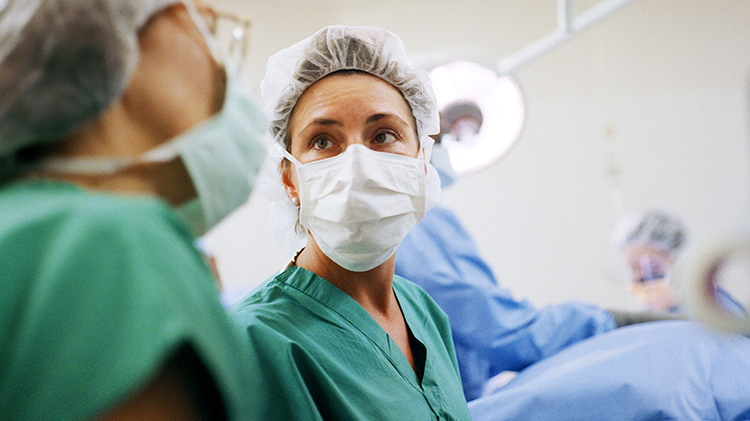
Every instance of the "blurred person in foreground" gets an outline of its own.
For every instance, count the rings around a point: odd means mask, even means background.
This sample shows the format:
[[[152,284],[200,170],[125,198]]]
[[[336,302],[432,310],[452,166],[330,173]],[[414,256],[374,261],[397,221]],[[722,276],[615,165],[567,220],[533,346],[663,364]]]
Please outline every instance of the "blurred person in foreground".
[[[0,237],[2,280],[0,331],[0,414],[8,420],[160,419],[253,420],[252,408],[243,396],[255,386],[247,346],[219,303],[216,281],[193,241],[247,200],[265,150],[260,141],[267,122],[225,66],[205,19],[215,17],[211,10],[190,0],[11,0],[0,4]]]

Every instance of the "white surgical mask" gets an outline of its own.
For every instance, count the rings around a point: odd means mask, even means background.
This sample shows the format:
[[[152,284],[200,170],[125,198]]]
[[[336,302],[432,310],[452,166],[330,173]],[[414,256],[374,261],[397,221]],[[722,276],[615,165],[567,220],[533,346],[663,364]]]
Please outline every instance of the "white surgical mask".
[[[423,151],[418,159],[396,154],[373,151],[362,145],[356,144],[350,146],[342,153],[334,157],[302,164],[287,152],[283,154],[295,164],[299,184],[300,224],[309,231],[324,254],[340,266],[350,271],[361,272],[375,268],[390,258],[411,228],[423,218],[426,212],[440,201],[439,175],[431,165],[425,165]]]
[[[265,153],[263,138],[267,126],[266,120],[261,110],[234,80],[230,78],[227,87],[225,102],[221,110],[211,118],[198,126],[151,150],[138,157],[118,158],[54,158],[41,163],[43,169],[62,173],[96,175],[110,175],[134,165],[155,162],[167,162],[181,156],[198,194],[197,198],[177,208],[178,212],[196,236],[201,236],[240,206],[249,198],[258,171],[262,164]]]

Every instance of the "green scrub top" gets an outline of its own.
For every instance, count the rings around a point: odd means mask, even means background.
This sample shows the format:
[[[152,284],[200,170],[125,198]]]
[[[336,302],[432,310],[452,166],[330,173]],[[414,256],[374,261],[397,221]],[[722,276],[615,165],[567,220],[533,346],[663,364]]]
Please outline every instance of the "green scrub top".
[[[399,277],[394,278],[393,287],[406,321],[415,338],[424,346],[425,364],[423,377],[420,381],[400,349],[390,337],[356,301],[328,281],[302,268],[290,266],[231,308],[230,313],[247,330],[253,361],[258,363],[264,388],[249,395],[255,405],[262,407],[262,419],[270,420],[471,420],[463,394],[447,317],[419,287]]]
[[[182,345],[188,344],[198,356],[214,380],[231,419],[254,419],[243,395],[252,387],[247,345],[238,326],[233,325],[220,303],[215,281],[201,256],[192,245],[193,237],[166,204],[155,198],[137,198],[90,192],[63,183],[36,182],[4,187],[0,192],[0,264],[2,271],[0,289],[0,418],[7,420],[74,420],[91,419],[107,412],[143,388],[160,369],[168,356]]]

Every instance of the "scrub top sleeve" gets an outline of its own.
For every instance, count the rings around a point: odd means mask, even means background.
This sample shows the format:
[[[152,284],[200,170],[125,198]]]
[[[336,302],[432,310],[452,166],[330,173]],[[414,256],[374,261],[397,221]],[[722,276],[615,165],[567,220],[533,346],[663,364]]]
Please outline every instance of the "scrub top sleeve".
[[[12,342],[17,348],[11,351],[13,358],[5,367],[0,390],[18,411],[30,411],[17,414],[19,418],[38,419],[88,419],[106,412],[142,388],[158,371],[168,356],[182,344],[189,343],[216,379],[220,389],[226,389],[228,384],[218,379],[215,363],[219,358],[206,358],[211,343],[223,349],[215,352],[242,351],[226,341],[239,331],[232,327],[221,308],[211,274],[195,249],[190,246],[189,235],[164,208],[129,207],[122,201],[117,201],[123,206],[89,212],[72,212],[72,216],[55,224],[50,223],[39,247],[37,266],[24,294]],[[228,402],[230,415],[236,409]],[[163,218],[155,223],[154,213]]]

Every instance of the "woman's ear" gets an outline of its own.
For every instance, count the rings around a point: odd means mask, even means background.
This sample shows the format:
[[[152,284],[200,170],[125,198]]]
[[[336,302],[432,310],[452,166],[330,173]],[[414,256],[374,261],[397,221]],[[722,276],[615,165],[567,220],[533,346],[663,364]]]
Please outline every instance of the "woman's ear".
[[[299,205],[299,199],[297,187],[297,182],[296,171],[294,171],[294,164],[287,159],[283,159],[280,164],[280,169],[283,186],[290,201],[297,206]]]

